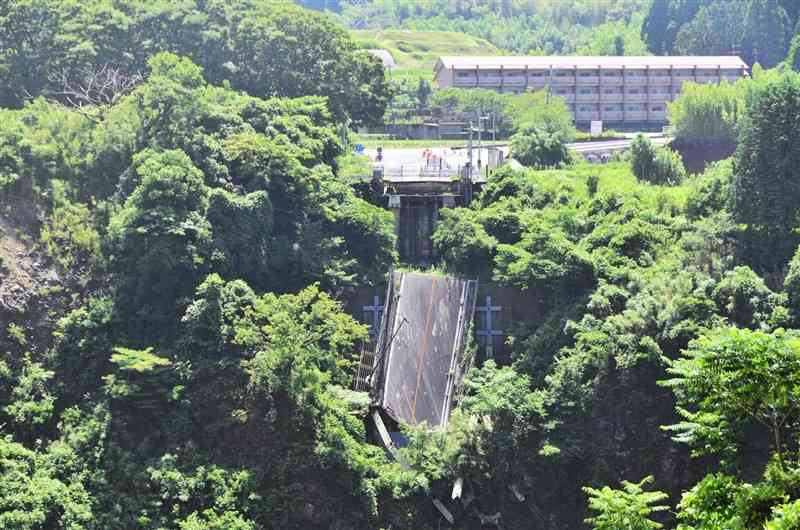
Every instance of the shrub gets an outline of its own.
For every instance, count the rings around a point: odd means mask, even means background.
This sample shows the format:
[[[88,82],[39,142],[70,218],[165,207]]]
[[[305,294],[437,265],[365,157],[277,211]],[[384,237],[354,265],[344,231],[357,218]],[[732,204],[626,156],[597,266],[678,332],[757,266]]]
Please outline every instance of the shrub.
[[[673,127],[676,142],[683,144],[715,144],[728,146],[732,149],[736,142],[738,123],[744,112],[745,102],[743,84],[732,85],[725,82],[718,84],[701,85],[692,83],[685,85],[680,95],[675,101],[668,104],[668,112],[669,120]]]
[[[524,129],[511,137],[511,151],[514,157],[523,165],[538,168],[558,168],[568,164],[571,158],[562,133],[558,132],[550,132],[534,127]]]
[[[765,530],[791,530],[800,528],[800,499],[796,501],[776,507],[773,511],[774,515],[774,519],[766,523]]]
[[[659,491],[648,492],[644,490],[644,486],[653,482],[653,476],[647,476],[640,483],[622,482],[623,488],[617,490],[606,487],[599,490],[587,487],[583,488],[589,498],[589,507],[592,511],[599,512],[596,516],[586,519],[587,523],[591,524],[594,530],[647,530],[663,528],[661,524],[651,520],[651,514],[665,510],[669,507],[657,504],[669,498],[667,494]]]
[[[657,147],[647,138],[640,134],[631,145],[631,158],[632,170],[637,179],[643,181],[658,185],[678,185],[685,179],[686,173],[683,163],[679,155],[670,149]]]

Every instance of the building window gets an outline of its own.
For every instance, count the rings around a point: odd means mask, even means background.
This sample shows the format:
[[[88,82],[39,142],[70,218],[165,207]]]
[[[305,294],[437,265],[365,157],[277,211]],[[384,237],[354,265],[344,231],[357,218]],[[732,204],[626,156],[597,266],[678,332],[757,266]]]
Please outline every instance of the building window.
[[[468,72],[466,72],[460,71],[462,72],[458,72],[457,75],[460,78],[472,77],[472,73]]]
[[[622,77],[622,71],[620,70],[603,70],[603,77]]]
[[[643,108],[639,105],[628,105],[627,108],[628,111],[641,111],[642,109]]]
[[[662,106],[658,105],[652,107],[652,111],[657,112],[662,112],[666,109]]]

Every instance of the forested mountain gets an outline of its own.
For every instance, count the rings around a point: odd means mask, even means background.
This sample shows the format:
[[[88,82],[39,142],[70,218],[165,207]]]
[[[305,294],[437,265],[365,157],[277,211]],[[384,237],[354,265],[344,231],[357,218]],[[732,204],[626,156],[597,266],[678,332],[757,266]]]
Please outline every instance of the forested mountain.
[[[368,329],[343,310],[343,301],[355,286],[375,286],[398,261],[394,222],[378,191],[344,176],[349,126],[381,117],[388,89],[383,72],[328,15],[264,0],[175,2],[135,1],[12,0],[0,8],[0,297],[0,528],[18,530],[172,530],[530,528],[741,530],[796,529],[800,518],[800,194],[798,190],[800,73],[760,69],[734,86],[691,86],[669,109],[678,145],[734,155],[689,175],[677,153],[639,137],[628,154],[605,165],[588,165],[564,146],[575,132],[563,103],[541,93],[521,95],[509,112],[513,155],[527,167],[498,169],[465,207],[444,209],[433,239],[439,270],[515,290],[538,310],[538,317],[514,323],[509,358],[475,363],[446,429],[405,428],[399,464],[367,433],[367,395],[349,390]],[[456,522],[449,526],[430,498],[446,500]],[[461,499],[451,499],[455,482],[463,485]]]
[[[605,0],[599,1],[501,0],[493,2],[441,0],[428,1],[410,0],[373,0],[367,3],[331,2],[299,2],[317,9],[326,9],[339,14],[342,22],[354,28],[397,28],[456,31],[486,39],[499,48],[515,54],[564,54],[635,55],[639,54],[720,55],[740,54],[750,64],[759,63],[770,68],[784,59],[796,30],[800,9],[794,0]]]
[[[654,0],[644,22],[642,31],[648,47],[654,54],[739,54],[750,66],[757,62],[765,66],[774,66],[785,58],[798,20],[798,6],[795,0]]]
[[[555,2],[536,0],[509,0],[494,2],[457,2],[446,0],[427,1],[405,0],[376,0],[366,5],[349,6],[341,3],[341,20],[352,27],[402,28],[422,30],[441,30],[462,32],[485,39],[499,48],[511,53],[600,54],[622,54],[633,55],[646,53],[639,34],[647,0],[626,0]]]

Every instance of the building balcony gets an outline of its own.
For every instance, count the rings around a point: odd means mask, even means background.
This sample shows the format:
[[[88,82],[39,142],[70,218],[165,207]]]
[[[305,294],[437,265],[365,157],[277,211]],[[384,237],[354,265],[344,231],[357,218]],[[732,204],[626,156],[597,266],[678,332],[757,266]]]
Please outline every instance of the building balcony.
[[[673,80],[673,84],[682,84],[686,82],[694,82],[695,80],[694,76],[675,76],[671,79]]]
[[[627,102],[646,102],[647,100],[647,94],[625,94],[624,101]]]
[[[608,121],[621,121],[623,118],[623,111],[601,111],[601,119]]]
[[[600,94],[600,101],[604,103],[623,103],[623,94],[619,93],[613,94]]]
[[[576,85],[576,78],[573,76],[557,77],[555,76],[551,78],[551,84],[558,85]]]
[[[583,121],[600,120],[600,113],[595,111],[576,111],[575,116],[576,120]]]
[[[722,79],[732,84],[736,83],[740,78],[741,80],[741,76],[723,76]]]
[[[503,82],[503,78],[500,76],[482,76],[478,78],[479,86],[500,86]]]
[[[672,101],[672,97],[671,94],[650,94],[648,100],[649,102],[654,103],[658,103]]]
[[[560,94],[554,93],[553,96],[559,97],[563,99],[565,102],[570,103],[574,103],[575,101],[575,94]]]
[[[646,111],[625,111],[623,114],[623,119],[626,121],[644,121],[648,119]]]
[[[547,87],[551,84],[549,78],[529,78],[528,81],[527,86],[535,90],[541,90]]]
[[[664,111],[651,111],[649,115],[650,122],[651,121],[666,121],[667,117],[667,113]]]
[[[649,84],[652,85],[662,86],[667,85],[667,86],[672,84],[672,77],[668,76],[653,76],[649,78],[650,82]]]
[[[516,77],[505,77],[503,80],[503,84],[506,86],[526,86],[526,81],[524,77],[514,76]]]
[[[643,86],[648,84],[648,77],[631,76],[627,76],[623,79],[625,79],[625,85],[630,86]]]
[[[477,80],[474,76],[472,77],[456,77],[453,83],[455,87],[473,87],[477,85]]]
[[[598,85],[601,79],[597,76],[576,76],[576,85]]]
[[[576,94],[576,101],[580,103],[595,103],[599,102],[599,94]]]
[[[718,83],[719,81],[719,77],[717,76],[701,76],[703,77],[698,77],[696,81],[698,83],[704,84],[713,83]]]
[[[622,86],[624,82],[624,78],[621,76],[602,76],[600,79],[600,85],[605,86]]]

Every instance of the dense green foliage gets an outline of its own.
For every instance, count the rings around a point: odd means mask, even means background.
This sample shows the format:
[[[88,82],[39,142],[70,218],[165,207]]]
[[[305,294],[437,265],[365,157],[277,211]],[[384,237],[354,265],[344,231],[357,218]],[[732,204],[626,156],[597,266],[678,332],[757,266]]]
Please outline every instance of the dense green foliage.
[[[218,86],[228,81],[232,87],[258,97],[319,95],[328,97],[331,110],[337,119],[348,117],[357,123],[374,122],[382,117],[389,95],[380,62],[359,51],[343,29],[324,16],[284,3],[276,3],[268,0],[202,1],[189,0],[178,2],[156,0],[75,2],[71,0],[12,0],[0,6],[0,106],[17,106],[30,97],[45,95],[81,103],[113,101],[128,81],[146,70],[148,58],[160,51],[169,51],[189,58],[202,67],[209,82]],[[109,72],[118,74],[110,88],[104,85]],[[341,90],[346,83],[351,89]]]
[[[538,128],[550,134],[557,133],[567,141],[573,141],[576,131],[572,117],[563,99],[549,96],[546,91],[528,92],[521,94],[505,94],[486,89],[470,89],[448,88],[433,92],[428,105],[430,112],[434,115],[459,118],[473,121],[477,127],[478,116],[488,117],[482,123],[485,130],[494,130],[502,138],[506,138],[511,134],[527,129]]]
[[[657,147],[647,138],[640,134],[631,144],[631,164],[633,174],[641,181],[659,185],[675,185],[683,181],[685,177],[685,170],[679,155],[668,148]]]
[[[12,202],[41,212],[40,248],[63,278],[72,300],[52,308],[38,329],[9,324],[2,337],[0,400],[0,525],[11,529],[198,528],[330,527],[344,505],[353,506],[350,526],[367,526],[378,519],[377,498],[399,499],[421,487],[419,479],[389,463],[379,449],[365,443],[364,425],[350,414],[347,395],[356,353],[367,332],[326,293],[379,279],[396,259],[391,214],[360,199],[337,175],[336,157],[342,152],[335,122],[324,98],[262,99],[208,83],[201,68],[184,58],[162,52],[150,59],[146,79],[112,104],[78,110],[39,99],[19,110],[4,110],[1,130],[4,212],[19,220]],[[336,483],[339,493],[306,512],[294,512],[292,488],[316,492]]]
[[[548,449],[535,458],[520,453],[511,458],[519,468],[517,482],[536,475],[536,490],[519,487],[538,506],[559,506],[559,521],[572,521],[581,496],[574,482],[570,487],[550,474],[575,472],[587,478],[591,509],[597,514],[588,520],[597,527],[623,528],[627,512],[638,514],[630,528],[675,527],[665,512],[650,517],[642,499],[666,499],[660,495],[598,487],[659,470],[656,487],[673,497],[685,493],[676,513],[682,529],[749,529],[789,524],[796,508],[787,501],[797,498],[796,452],[800,428],[796,405],[798,342],[792,327],[797,323],[797,258],[779,253],[798,244],[761,235],[760,251],[748,251],[750,224],[736,224],[738,200],[756,200],[770,184],[752,180],[751,190],[737,199],[738,188],[749,170],[741,153],[793,138],[795,128],[788,123],[798,118],[793,74],[760,76],[740,93],[739,151],[736,159],[713,164],[700,176],[685,178],[676,156],[639,138],[631,156],[631,165],[582,166],[557,170],[495,173],[475,205],[446,212],[433,239],[447,269],[526,290],[536,302],[537,319],[519,323],[513,340],[511,369],[532,382],[532,395],[543,396],[547,418],[538,430]],[[714,455],[729,475],[707,475],[672,443],[689,444],[695,455]],[[752,163],[754,177],[772,179],[772,174],[792,175],[797,164],[775,160]],[[509,526],[525,524],[515,518],[514,501],[495,496],[494,501]],[[782,222],[764,220],[764,226],[798,226],[793,209]],[[671,160],[666,171],[656,170],[659,151]],[[780,145],[770,152],[790,156],[791,148]],[[777,211],[759,207],[748,211],[776,215]],[[742,477],[764,477],[752,487]],[[730,491],[718,486],[717,480],[730,480]]]
[[[585,521],[592,525],[594,530],[647,530],[663,528],[663,525],[650,519],[651,513],[667,510],[668,506],[654,504],[665,500],[669,497],[661,492],[645,492],[642,486],[653,481],[653,477],[649,476],[638,483],[623,481],[621,490],[616,490],[606,487],[600,489],[584,488],[589,496],[589,508],[600,513],[596,516],[590,518]]]
[[[797,3],[793,0],[653,0],[646,15],[642,28],[642,35],[650,51],[658,55],[680,54],[691,55],[727,55],[733,53],[739,54],[750,65],[757,63],[769,67],[775,66],[785,58],[798,20]]]
[[[697,445],[697,452],[735,452],[738,448],[736,440],[741,439],[743,427],[749,422],[756,423],[768,432],[776,457],[781,461],[787,447],[796,443],[789,434],[797,431],[796,416],[800,397],[798,393],[800,377],[798,362],[800,358],[800,341],[795,333],[779,331],[773,334],[734,328],[716,330],[713,335],[706,335],[692,342],[682,358],[670,362],[668,371],[674,378],[665,382],[676,394],[683,422],[670,427],[679,441]],[[758,294],[748,299],[751,292],[739,297],[745,305],[758,299]],[[755,315],[753,311],[748,311],[751,323],[754,319],[768,320],[771,315]],[[696,413],[683,408],[688,405],[696,407]],[[761,292],[769,292],[762,283]]]
[[[429,94],[417,84],[417,99],[467,112],[495,107],[514,138],[513,153],[532,168],[496,170],[463,208],[443,208],[432,240],[444,271],[478,278],[521,296],[524,317],[503,324],[510,336],[508,357],[478,361],[464,382],[447,430],[403,429],[408,442],[396,463],[377,445],[367,427],[368,397],[349,390],[368,329],[345,312],[343,300],[358,286],[375,286],[397,260],[392,215],[340,174],[342,125],[380,107],[382,76],[368,89],[348,68],[371,68],[329,20],[294,7],[253,2],[98,2],[15,1],[1,6],[0,69],[7,108],[0,111],[0,319],[0,527],[27,530],[336,528],[432,530],[445,524],[429,498],[445,500],[460,528],[583,528],[612,529],[751,530],[796,528],[800,510],[800,336],[800,243],[796,178],[800,87],[797,74],[772,72],[731,87],[695,90],[673,107],[680,136],[693,143],[706,134],[737,145],[736,155],[689,177],[673,152],[637,138],[631,157],[593,166],[567,157],[563,143],[575,134],[563,103],[538,92],[513,98],[481,92]],[[635,26],[642,2],[429,4],[402,15],[403,24],[444,23],[435,9],[464,25],[489,11],[513,29],[517,19],[555,21],[553,35],[572,24]],[[52,72],[102,66],[109,60],[143,76],[119,94],[77,107],[51,91]],[[752,19],[773,28],[762,4],[750,2]],[[672,2],[655,1],[651,13],[673,16]],[[677,1],[687,22],[703,10]],[[31,302],[18,309],[7,300],[23,293]],[[667,24],[661,33],[681,35],[680,27]],[[313,7],[339,9],[338,3],[313,2]],[[41,95],[19,106],[25,91]],[[461,499],[452,499],[455,483],[463,486]],[[331,64],[330,77],[314,68]]]
[[[514,158],[525,166],[543,169],[564,166],[570,159],[571,155],[566,145],[564,134],[558,131],[550,132],[545,129],[532,126],[526,126],[511,137],[511,153]]]
[[[697,84],[691,83],[684,86],[679,97],[667,105],[669,119],[676,142],[686,145],[715,145],[731,149],[735,147],[738,134],[738,124],[744,112],[745,95],[742,87],[746,81],[733,86],[724,81],[720,84]]]
[[[796,231],[799,195],[796,185],[796,172],[800,159],[796,138],[797,132],[795,119],[800,111],[800,75],[788,74],[773,80],[769,80],[752,94],[736,154],[737,172],[732,188],[732,212],[736,221],[744,225],[742,252],[748,256],[750,261],[762,271],[773,271],[782,269],[794,253],[800,240]]]
[[[553,2],[546,0],[507,0],[495,2],[437,0],[433,1],[409,0],[374,0],[365,5],[349,6],[343,3],[326,6],[331,10],[340,11],[342,20],[351,27],[394,28],[425,30],[454,31],[485,39],[500,49],[516,53],[544,53],[567,54],[572,53],[606,55],[643,55],[647,50],[639,34],[647,0],[576,0],[569,2]]]

